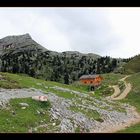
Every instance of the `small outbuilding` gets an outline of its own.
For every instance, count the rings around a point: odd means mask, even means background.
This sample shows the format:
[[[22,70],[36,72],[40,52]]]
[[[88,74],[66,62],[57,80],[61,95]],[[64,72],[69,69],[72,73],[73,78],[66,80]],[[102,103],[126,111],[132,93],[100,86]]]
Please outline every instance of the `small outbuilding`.
[[[80,80],[81,83],[85,85],[90,85],[92,91],[93,90],[95,89],[93,88],[100,86],[103,79],[100,75],[93,74],[95,75],[82,75],[79,80]]]

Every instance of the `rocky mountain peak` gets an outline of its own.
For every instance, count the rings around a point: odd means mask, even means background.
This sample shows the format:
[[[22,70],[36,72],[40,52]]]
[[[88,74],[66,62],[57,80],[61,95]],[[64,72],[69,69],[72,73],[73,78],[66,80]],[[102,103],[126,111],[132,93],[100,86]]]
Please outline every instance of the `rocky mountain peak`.
[[[39,49],[43,51],[44,51],[48,50],[33,40],[29,33],[25,33],[27,34],[20,35],[16,35],[4,37],[5,38],[0,39],[0,53],[2,53],[8,50],[13,50],[18,49],[22,50],[21,49],[23,50],[28,49],[30,50],[35,49]]]
[[[23,35],[25,38],[31,38],[31,35],[28,33],[27,33]]]
[[[19,35],[14,35],[5,37],[1,39],[0,38],[0,43],[7,43],[12,42],[10,43],[15,42],[20,40],[20,41],[24,39],[24,40],[27,39],[32,39],[29,33],[25,33],[27,34]]]

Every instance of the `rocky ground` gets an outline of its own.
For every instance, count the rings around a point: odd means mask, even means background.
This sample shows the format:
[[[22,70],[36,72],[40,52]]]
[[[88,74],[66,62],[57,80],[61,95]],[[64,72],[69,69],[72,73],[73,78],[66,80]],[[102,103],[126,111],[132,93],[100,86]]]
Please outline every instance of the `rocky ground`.
[[[58,90],[62,92],[66,92],[66,91],[77,96],[74,97],[76,98],[68,99],[58,96],[54,93],[50,92],[49,91],[47,95],[48,97],[49,102],[50,100],[52,106],[49,112],[51,112],[50,113],[52,117],[52,121],[54,121],[54,128],[53,132],[92,132],[113,132],[117,130],[121,129],[129,125],[130,124],[140,120],[140,116],[139,115],[135,110],[135,108],[127,104],[123,104],[117,101],[112,101],[109,99],[92,97],[84,93],[82,93],[72,90],[55,86],[54,85],[53,89]],[[46,95],[43,91],[32,88],[33,89],[0,89],[0,106],[2,107],[6,107],[6,105],[11,98],[25,98],[34,96],[39,95]],[[47,127],[47,124],[43,124],[42,126],[38,126],[36,129],[39,127]],[[57,121],[61,122],[60,123],[56,125],[55,122]]]
[[[0,107],[5,108],[6,106],[6,105],[10,99],[19,98],[26,98],[39,95],[44,95],[39,89],[38,91],[34,89],[2,89],[1,87],[0,92]]]

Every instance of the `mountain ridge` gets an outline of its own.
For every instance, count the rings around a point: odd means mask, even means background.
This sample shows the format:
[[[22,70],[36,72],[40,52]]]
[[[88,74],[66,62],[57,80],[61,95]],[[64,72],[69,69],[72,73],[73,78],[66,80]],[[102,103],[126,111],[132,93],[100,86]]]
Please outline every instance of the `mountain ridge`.
[[[23,49],[27,49],[26,46],[30,46],[31,48],[31,46],[36,48],[38,49],[42,49],[40,50],[44,51],[48,50],[33,40],[31,36],[27,33],[26,34],[20,35],[16,35],[4,37],[5,38],[0,39],[0,50],[1,48],[0,52],[9,49],[15,49],[19,48],[18,49],[22,48]]]
[[[58,52],[50,50],[49,50],[36,42],[37,41],[34,41],[29,33],[25,33],[27,34],[19,35],[12,35],[4,37],[1,39],[0,40],[0,49],[4,46],[6,47],[7,45],[11,45],[13,44],[16,48],[19,44],[19,47],[18,48],[29,45],[34,45],[32,44],[37,45],[39,45],[40,49],[44,49],[42,50],[47,51],[54,52],[51,54],[56,53],[54,54],[58,53],[56,54],[60,53],[59,54],[67,53],[65,54],[70,55],[75,54],[81,56],[79,55],[84,56],[82,55],[89,56],[87,55],[101,57],[101,56],[96,54],[90,53],[85,54],[87,53],[81,53],[77,51],[68,51]],[[1,49],[0,51],[2,51]]]
[[[0,40],[0,71],[4,72],[19,73],[24,73],[37,78],[43,78],[47,80],[50,80],[60,82],[67,84],[68,84],[78,79],[81,75],[88,74],[93,74],[98,73],[96,74],[112,72],[118,65],[119,61],[121,61],[121,60],[108,57],[109,56],[103,57],[102,56],[92,53],[86,53],[88,54],[81,53],[77,51],[66,51],[61,53],[49,50],[42,46],[32,39],[30,35],[27,33],[23,35],[12,36],[8,36],[1,39]]]

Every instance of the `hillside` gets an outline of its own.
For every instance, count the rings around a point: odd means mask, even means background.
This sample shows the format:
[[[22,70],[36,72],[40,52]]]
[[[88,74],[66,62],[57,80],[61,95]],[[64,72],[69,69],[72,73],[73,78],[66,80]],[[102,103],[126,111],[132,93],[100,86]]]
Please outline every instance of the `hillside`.
[[[136,113],[130,105],[119,101],[115,101],[115,102],[101,96],[91,94],[84,89],[79,89],[79,86],[61,84],[56,82],[46,81],[29,77],[25,75],[21,75],[5,73],[0,73],[0,85],[1,89],[0,104],[1,108],[0,113],[0,132],[40,132],[38,133],[46,132],[89,132],[113,132],[125,126],[128,122],[132,122],[140,117],[135,114]],[[45,95],[49,98],[47,102],[41,102],[32,100],[31,97],[35,95]],[[108,77],[107,81],[109,81],[114,74],[112,76],[106,75],[103,76]],[[118,75],[111,80],[118,81]],[[24,103],[25,107],[20,106]],[[122,77],[122,75],[119,76]]]
[[[129,74],[140,72],[140,55],[136,55],[138,56],[133,57],[129,62],[124,65],[125,73],[131,73]]]
[[[117,71],[116,69],[122,65],[122,61],[125,61],[120,59],[110,58],[109,56],[103,57],[93,53],[84,54],[79,52],[73,51],[68,51],[60,53],[53,51],[48,50],[33,40],[29,34],[23,34],[25,35],[13,36],[8,36],[2,39],[0,39],[0,72],[21,73],[27,74],[29,75],[36,78],[41,78],[41,79],[54,81],[67,84],[73,83],[74,81],[78,80],[81,75],[88,74],[93,74],[95,73],[100,74],[113,72],[114,70]]]

